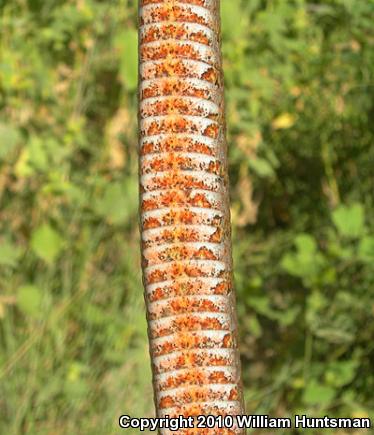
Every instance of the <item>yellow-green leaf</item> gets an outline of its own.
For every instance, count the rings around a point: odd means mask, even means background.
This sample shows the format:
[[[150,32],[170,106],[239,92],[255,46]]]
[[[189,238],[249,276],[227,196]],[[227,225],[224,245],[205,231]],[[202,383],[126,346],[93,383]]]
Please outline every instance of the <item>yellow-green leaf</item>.
[[[125,85],[128,90],[133,90],[136,88],[138,79],[137,77],[138,65],[138,38],[137,31],[133,28],[131,29],[126,29],[124,32],[120,33],[116,41],[116,44],[119,50],[121,62],[120,67],[120,74],[121,78]]]
[[[59,233],[53,229],[50,225],[44,224],[39,227],[33,232],[31,240],[31,248],[39,258],[43,259],[46,263],[52,264],[59,254],[62,249],[63,244],[63,240]]]
[[[41,305],[43,296],[41,290],[37,287],[33,285],[26,285],[19,288],[17,292],[17,298],[18,306],[24,313],[29,315],[33,317],[37,317],[40,312]]]
[[[295,124],[295,116],[289,113],[283,113],[277,117],[273,120],[272,125],[273,129],[277,130],[278,129],[287,129],[291,127]]]

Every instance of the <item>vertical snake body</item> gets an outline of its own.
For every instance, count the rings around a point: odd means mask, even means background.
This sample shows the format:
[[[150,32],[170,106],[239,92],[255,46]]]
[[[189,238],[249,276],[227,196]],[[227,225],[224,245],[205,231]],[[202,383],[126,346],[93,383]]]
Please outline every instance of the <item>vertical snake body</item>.
[[[235,304],[232,282],[231,244],[221,58],[219,35],[219,0],[141,0],[139,11],[139,56],[140,192],[143,283],[145,288],[156,410],[158,416],[234,415],[243,413],[239,360],[237,346]],[[216,429],[178,430],[181,433],[217,434]],[[238,428],[218,430],[220,434],[242,433]]]

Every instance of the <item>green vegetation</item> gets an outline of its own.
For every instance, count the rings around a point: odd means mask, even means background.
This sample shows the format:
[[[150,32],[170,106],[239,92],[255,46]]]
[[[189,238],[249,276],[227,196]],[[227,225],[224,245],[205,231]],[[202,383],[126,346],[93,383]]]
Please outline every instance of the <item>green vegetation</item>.
[[[140,270],[138,224],[136,98],[137,66],[136,25],[137,2],[129,0],[1,0],[0,5],[0,354],[0,434],[118,434],[117,420],[121,412],[137,416],[153,415],[153,404]],[[300,413],[318,416],[369,416],[374,419],[374,179],[373,67],[374,61],[373,0],[222,0],[224,66],[225,70],[235,268],[247,412],[284,416]]]

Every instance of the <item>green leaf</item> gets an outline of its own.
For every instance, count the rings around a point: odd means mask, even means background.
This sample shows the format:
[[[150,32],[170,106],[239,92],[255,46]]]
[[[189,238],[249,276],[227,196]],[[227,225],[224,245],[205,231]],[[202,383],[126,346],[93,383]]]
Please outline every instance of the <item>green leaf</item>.
[[[357,238],[363,232],[364,228],[364,209],[362,205],[358,203],[348,206],[342,205],[332,212],[332,219],[339,233],[343,236]]]
[[[291,253],[287,253],[282,257],[281,262],[281,267],[287,272],[291,275],[296,276],[300,276],[300,271],[298,262],[297,257],[295,254]]]
[[[328,405],[332,401],[335,396],[335,389],[317,382],[318,381],[311,381],[306,387],[304,391],[303,398],[304,403],[308,405],[319,405],[323,406]]]
[[[249,305],[258,313],[269,317],[272,317],[273,311],[270,306],[270,302],[268,297],[266,296],[251,296],[248,300]]]
[[[0,265],[15,267],[17,264],[18,260],[22,253],[20,248],[8,241],[3,241],[0,245]]]
[[[261,325],[256,315],[252,315],[248,320],[248,328],[251,334],[252,334],[257,338],[259,338],[262,334],[263,333]]]
[[[322,292],[318,290],[315,290],[308,296],[307,301],[307,305],[309,309],[315,312],[320,310],[324,308],[328,305],[328,300]]]
[[[53,229],[50,225],[44,224],[36,229],[32,234],[31,243],[31,248],[39,258],[43,259],[46,263],[52,264],[57,257],[61,251],[63,246],[63,240],[59,233]]]
[[[0,160],[6,159],[9,154],[15,146],[20,140],[21,136],[17,128],[3,124],[0,124],[0,136],[1,140],[0,155]]]
[[[249,160],[248,163],[251,169],[253,169],[255,173],[261,177],[269,177],[273,175],[274,175],[274,171],[270,163],[266,160],[258,157],[259,158]]]
[[[317,244],[314,238],[307,234],[299,234],[295,239],[295,244],[297,249],[297,253],[286,253],[281,260],[281,266],[290,274],[294,276],[311,278],[315,277],[323,265],[324,261],[324,257],[317,250]]]
[[[258,313],[269,318],[278,322],[283,326],[287,326],[293,323],[297,316],[300,311],[299,307],[289,307],[288,309],[280,311],[272,308],[270,304],[270,299],[266,296],[252,296],[247,299],[249,305]],[[253,326],[256,330],[256,325],[251,325],[251,331]],[[257,321],[257,317],[253,319]]]
[[[341,387],[350,383],[353,379],[356,373],[357,365],[357,361],[353,360],[349,360],[347,361],[338,361],[331,363],[326,372],[325,378],[327,382],[331,385],[335,387]]]
[[[296,307],[291,307],[283,311],[279,311],[277,315],[277,319],[279,323],[283,326],[287,326],[291,325],[295,321],[297,317],[300,312],[300,307],[294,306]]]
[[[138,77],[138,35],[136,29],[130,28],[132,29],[127,29],[123,32],[119,34],[116,40],[116,44],[120,52],[120,57],[121,61],[120,68],[120,74],[121,78],[125,85],[128,90],[133,90],[137,87]]]
[[[72,362],[67,373],[64,385],[64,391],[67,396],[74,400],[80,400],[81,398],[86,396],[89,389],[89,385],[84,377],[87,372],[87,367],[79,362]]]
[[[19,288],[17,292],[17,298],[19,307],[24,313],[33,317],[38,317],[40,313],[40,310],[43,296],[41,290],[37,287],[33,285],[26,285]]]
[[[243,13],[242,8],[239,1],[226,1],[228,0],[221,2],[221,6],[220,11],[222,26],[222,31],[223,37],[232,40],[237,40],[242,34],[245,28],[244,24],[244,20],[246,17]]]
[[[102,216],[107,218],[110,223],[119,224],[126,222],[131,215],[137,210],[137,186],[134,180],[128,179],[125,184],[120,183],[118,182],[107,185],[101,198],[97,202],[95,208],[97,213]]]
[[[21,177],[26,177],[34,174],[35,173],[41,173],[46,171],[50,169],[50,163],[47,146],[46,145],[46,140],[42,138],[35,135],[32,135],[29,140],[26,147],[23,148],[18,159],[15,170],[16,174]]]
[[[308,234],[303,233],[298,235],[297,235],[295,239],[295,244],[300,254],[300,255],[305,257],[315,253],[317,250],[317,244],[315,240],[312,236]]]
[[[358,253],[361,260],[365,262],[370,262],[374,261],[374,237],[372,236],[364,236],[360,241],[360,243],[358,249]]]
[[[48,158],[47,151],[45,145],[45,141],[41,138],[37,136],[32,136],[29,141],[28,146],[30,151],[29,158],[30,164],[36,169],[43,171],[48,168]]]

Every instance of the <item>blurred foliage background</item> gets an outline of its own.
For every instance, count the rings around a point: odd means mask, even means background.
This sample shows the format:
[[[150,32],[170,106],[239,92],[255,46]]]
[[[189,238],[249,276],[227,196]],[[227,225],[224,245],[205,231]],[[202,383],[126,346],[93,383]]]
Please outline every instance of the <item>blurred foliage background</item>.
[[[149,416],[154,414],[140,270],[138,225],[136,93],[137,79],[137,1],[126,0],[1,0],[0,103],[0,434],[118,434],[118,415]],[[296,413],[319,416],[374,417],[374,176],[373,67],[374,61],[373,0],[221,0],[221,7],[231,185],[235,272],[247,412],[284,416]]]

